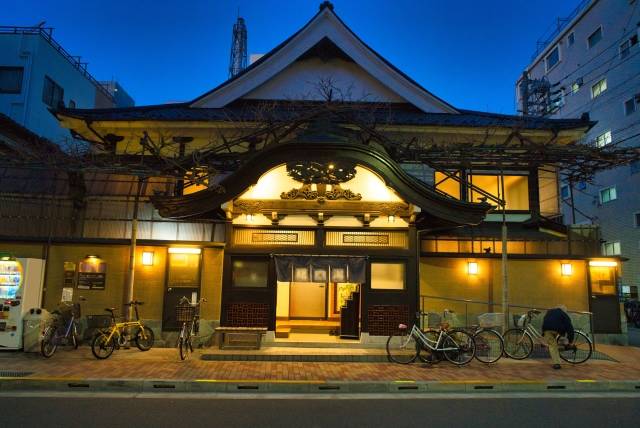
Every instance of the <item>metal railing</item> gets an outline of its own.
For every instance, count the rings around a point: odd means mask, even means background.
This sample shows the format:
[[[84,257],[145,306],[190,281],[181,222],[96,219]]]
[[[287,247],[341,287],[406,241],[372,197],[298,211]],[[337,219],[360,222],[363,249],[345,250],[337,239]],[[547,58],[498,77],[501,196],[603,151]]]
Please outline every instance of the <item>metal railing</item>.
[[[72,55],[67,51],[52,37],[53,29],[52,27],[41,27],[5,26],[0,26],[0,34],[25,34],[40,35],[46,41],[85,77],[101,92],[111,100],[113,101],[113,95],[92,76],[87,69],[88,63],[80,61],[81,57]]]
[[[432,327],[429,323],[429,314],[438,314],[442,313],[444,318],[446,318],[446,311],[449,311],[450,317],[454,317],[460,325],[451,324],[454,327],[460,327],[469,328],[473,325],[478,325],[477,317],[483,313],[494,312],[494,308],[502,308],[502,302],[496,302],[426,295],[420,295],[420,300],[421,326],[426,327]],[[594,351],[596,345],[595,336],[593,332],[593,313],[588,311],[567,310],[572,319],[575,328],[590,336],[593,343]],[[507,308],[507,318],[510,324],[504,327],[504,323],[492,327],[501,327],[503,332],[507,329],[515,327],[515,325],[511,325],[513,319],[513,315],[519,314],[523,314],[530,310],[536,309],[540,311],[547,311],[554,308],[537,307],[524,305],[509,304]],[[588,317],[588,323],[580,322],[581,317]],[[432,303],[431,309],[428,300],[439,301],[439,304]],[[542,322],[543,314],[540,314],[537,318],[538,322]],[[483,309],[477,308],[474,310],[475,305],[484,307]],[[464,318],[460,320],[461,315],[464,314]],[[451,321],[451,319],[442,319],[445,321]],[[447,308],[443,307],[446,304]]]
[[[556,22],[547,28],[544,33],[536,42],[536,49],[531,58],[531,61],[535,60],[538,56],[566,27],[574,18],[580,14],[585,7],[593,0],[582,0],[570,14],[564,18],[556,17]]]

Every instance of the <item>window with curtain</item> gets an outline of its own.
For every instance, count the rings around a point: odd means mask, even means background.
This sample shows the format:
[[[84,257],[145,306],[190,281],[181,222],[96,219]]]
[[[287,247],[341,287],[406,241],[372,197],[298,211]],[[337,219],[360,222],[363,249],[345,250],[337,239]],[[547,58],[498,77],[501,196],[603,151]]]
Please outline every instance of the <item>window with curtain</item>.
[[[253,288],[266,288],[268,285],[268,276],[269,260],[234,259],[232,263],[232,287]]]
[[[0,93],[13,94],[19,94],[22,88],[23,74],[23,67],[0,67]]]
[[[398,262],[396,263],[371,263],[371,289],[376,290],[405,290],[405,263]]]

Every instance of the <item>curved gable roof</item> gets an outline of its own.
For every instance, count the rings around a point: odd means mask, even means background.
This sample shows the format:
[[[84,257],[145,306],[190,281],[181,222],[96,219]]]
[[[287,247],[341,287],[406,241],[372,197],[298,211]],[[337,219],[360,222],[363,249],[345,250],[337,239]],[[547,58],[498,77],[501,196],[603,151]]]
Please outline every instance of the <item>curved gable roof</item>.
[[[360,39],[335,13],[332,6],[328,1],[321,4],[319,12],[301,29],[239,74],[192,101],[189,105],[195,107],[221,108],[251,92],[280,73],[288,66],[311,50],[326,38],[370,75],[400,97],[427,113],[458,113],[454,107],[428,91],[394,66]]]
[[[232,174],[226,177],[220,184],[224,192],[222,193],[216,189],[208,189],[184,196],[152,196],[152,202],[162,216],[176,219],[197,218],[209,218],[216,217],[222,204],[238,196],[257,181],[265,172],[281,164],[309,159],[320,162],[328,162],[344,160],[367,167],[383,178],[387,185],[395,190],[402,199],[421,208],[423,214],[451,225],[474,225],[480,223],[492,206],[486,202],[480,203],[463,202],[439,193],[407,173],[383,151],[362,144],[328,140],[298,141],[276,144],[257,153]]]

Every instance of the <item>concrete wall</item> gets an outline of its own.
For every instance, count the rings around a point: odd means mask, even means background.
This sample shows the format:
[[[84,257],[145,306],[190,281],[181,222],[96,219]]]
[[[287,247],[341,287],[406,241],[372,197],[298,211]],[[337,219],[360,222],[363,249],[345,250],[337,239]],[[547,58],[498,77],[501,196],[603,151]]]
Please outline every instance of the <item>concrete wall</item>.
[[[501,260],[497,258],[488,258],[470,259],[464,258],[422,257],[420,263],[420,294],[448,298],[476,300],[485,302],[492,301],[498,304],[492,308],[485,304],[467,304],[429,298],[424,300],[424,311],[442,313],[445,308],[454,310],[462,319],[467,311],[469,315],[469,324],[477,324],[476,315],[487,312],[501,312],[502,287]],[[509,304],[545,308],[549,308],[561,303],[571,310],[588,311],[588,294],[586,262],[581,260],[508,260]],[[561,262],[572,263],[574,273],[570,276],[561,276],[560,271]],[[469,260],[478,263],[478,275],[467,274],[467,264]]]
[[[48,76],[64,89],[64,104],[68,107],[70,99],[75,102],[77,108],[94,108],[95,102],[96,86],[65,58],[58,52],[41,36],[37,34],[24,35],[16,34],[0,34],[0,65],[9,66],[20,66],[24,67],[22,90],[20,94],[0,94],[0,111],[37,134],[59,144],[63,144],[72,139],[69,130],[60,127],[58,122],[48,110],[48,106],[42,101],[42,94],[45,75]]]

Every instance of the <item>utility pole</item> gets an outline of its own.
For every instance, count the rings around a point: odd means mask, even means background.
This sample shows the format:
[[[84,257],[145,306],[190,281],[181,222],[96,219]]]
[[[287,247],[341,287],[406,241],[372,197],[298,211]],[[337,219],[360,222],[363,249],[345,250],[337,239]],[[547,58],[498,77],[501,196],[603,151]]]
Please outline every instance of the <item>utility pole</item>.
[[[145,186],[145,178],[138,177],[137,186],[134,202],[132,219],[131,224],[131,236],[127,284],[127,290],[126,294],[127,298],[127,303],[134,299],[135,260],[135,256],[137,245],[137,234],[139,203],[140,196]],[[132,320],[132,314],[133,306],[129,306],[126,312],[126,320]]]

